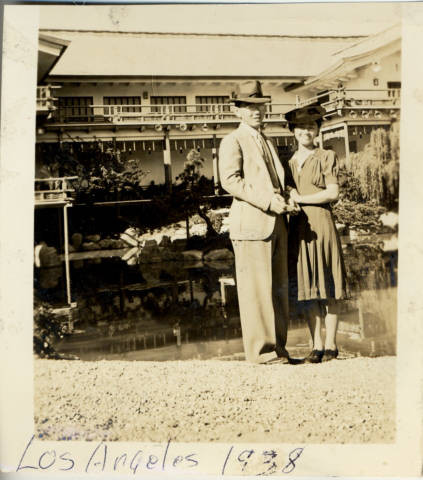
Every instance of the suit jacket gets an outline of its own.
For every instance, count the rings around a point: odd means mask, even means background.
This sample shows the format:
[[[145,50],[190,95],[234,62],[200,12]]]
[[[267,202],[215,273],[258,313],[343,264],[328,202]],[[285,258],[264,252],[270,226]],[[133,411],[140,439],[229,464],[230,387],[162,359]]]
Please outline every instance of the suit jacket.
[[[234,196],[229,216],[230,238],[238,240],[264,240],[272,234],[275,223],[276,215],[268,210],[274,193],[274,189],[268,169],[262,151],[246,128],[241,126],[224,138],[221,143],[219,153],[219,173],[222,186],[227,191]],[[272,142],[266,139],[268,145],[273,157],[275,167],[280,183],[283,189],[285,179],[284,170]]]

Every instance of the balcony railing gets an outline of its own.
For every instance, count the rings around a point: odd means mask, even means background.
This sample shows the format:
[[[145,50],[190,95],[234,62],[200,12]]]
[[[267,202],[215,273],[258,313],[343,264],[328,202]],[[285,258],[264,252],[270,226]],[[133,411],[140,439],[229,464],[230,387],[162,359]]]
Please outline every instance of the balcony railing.
[[[296,103],[298,107],[309,105],[315,103],[320,103],[325,109],[328,115],[341,109],[355,109],[359,110],[366,109],[397,109],[400,107],[401,95],[401,89],[375,89],[371,90],[361,89],[339,89],[326,92]]]
[[[399,108],[401,100],[400,97],[401,92],[400,89],[372,90],[355,90],[347,90],[339,91],[329,96],[329,101],[321,104],[326,110],[329,113],[340,108],[356,109],[361,110],[363,107],[371,109],[386,109]]]
[[[75,190],[70,187],[70,182],[79,178],[76,175],[71,177],[54,177],[42,179],[36,178],[35,181],[35,204],[37,205],[66,202],[72,200],[69,194]]]
[[[61,87],[56,86],[52,86],[48,85],[49,86],[37,86],[37,103],[36,108],[38,113],[46,112],[50,112],[56,109],[56,103],[57,99],[53,95],[54,90]]]
[[[173,105],[99,105],[58,107],[53,116],[53,123],[84,123],[131,124],[150,125],[163,124],[174,124],[178,125],[209,123],[232,123],[237,119],[228,104],[175,104]],[[284,113],[293,108],[293,104],[273,104],[267,106],[264,122],[285,122]]]

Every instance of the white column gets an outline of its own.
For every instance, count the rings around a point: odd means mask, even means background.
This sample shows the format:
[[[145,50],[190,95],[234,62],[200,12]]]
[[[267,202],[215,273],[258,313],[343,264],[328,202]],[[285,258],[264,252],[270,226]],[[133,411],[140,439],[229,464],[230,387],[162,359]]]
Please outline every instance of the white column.
[[[219,193],[219,179],[218,164],[217,143],[216,139],[216,135],[213,135],[213,141],[212,154],[213,166],[214,188],[214,192],[217,196]]]
[[[173,189],[172,188],[172,178],[171,159],[169,134],[166,130],[164,137],[164,143],[163,158],[165,173],[165,182],[169,190]]]

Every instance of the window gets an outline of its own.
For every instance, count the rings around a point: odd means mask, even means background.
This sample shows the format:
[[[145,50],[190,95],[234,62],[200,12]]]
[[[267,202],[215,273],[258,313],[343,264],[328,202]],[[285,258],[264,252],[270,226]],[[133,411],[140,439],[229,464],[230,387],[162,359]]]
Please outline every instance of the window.
[[[92,106],[93,102],[93,97],[58,97],[58,116],[60,122],[89,122],[94,120],[94,114]]]
[[[122,113],[133,112],[141,112],[141,108],[134,105],[141,105],[141,98],[137,96],[133,97],[129,96],[108,96],[104,98],[104,105],[114,105],[123,106]],[[112,113],[110,108],[105,108],[104,110],[106,115]]]
[[[388,97],[391,97],[396,98],[400,97],[401,82],[399,81],[388,81],[387,83],[388,93]]]
[[[153,113],[163,113],[169,110],[162,106],[173,105],[173,112],[177,113],[181,113],[186,112],[186,96],[150,96],[150,102],[152,106],[150,111]],[[180,104],[182,106],[176,106]]]
[[[207,112],[217,110],[225,112],[229,112],[231,107],[227,104],[229,100],[229,96],[197,96],[195,101],[196,105],[196,112]],[[215,107],[215,109],[211,109],[210,105],[223,105],[219,108]]]

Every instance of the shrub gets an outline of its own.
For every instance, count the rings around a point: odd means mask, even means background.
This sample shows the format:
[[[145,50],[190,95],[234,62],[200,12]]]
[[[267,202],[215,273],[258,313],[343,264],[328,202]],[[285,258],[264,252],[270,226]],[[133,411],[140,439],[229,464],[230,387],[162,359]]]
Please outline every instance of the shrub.
[[[64,317],[59,316],[54,314],[50,304],[41,301],[35,298],[34,303],[34,320],[33,343],[33,347],[34,353],[42,358],[62,358],[62,356],[56,352],[53,346],[53,342],[64,337],[67,333],[67,328],[64,322]]]

